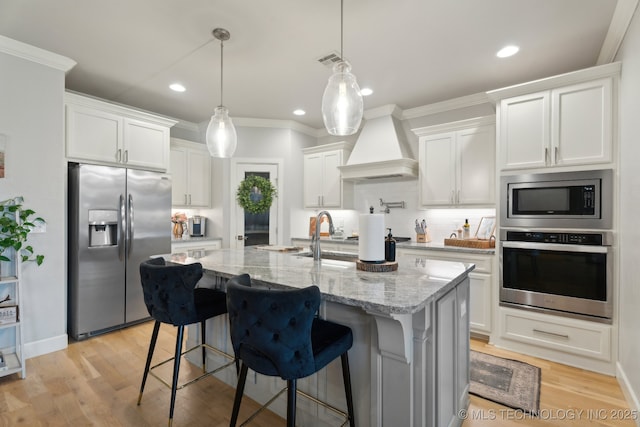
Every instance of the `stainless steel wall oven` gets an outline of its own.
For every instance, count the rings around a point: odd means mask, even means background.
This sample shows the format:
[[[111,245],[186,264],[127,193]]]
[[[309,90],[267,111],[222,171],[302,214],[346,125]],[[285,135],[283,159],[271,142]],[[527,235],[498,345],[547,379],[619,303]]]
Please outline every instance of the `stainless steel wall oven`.
[[[500,305],[552,312],[555,314],[611,323],[613,311],[612,294],[613,272],[612,231],[562,232],[551,230],[516,230],[500,229]]]

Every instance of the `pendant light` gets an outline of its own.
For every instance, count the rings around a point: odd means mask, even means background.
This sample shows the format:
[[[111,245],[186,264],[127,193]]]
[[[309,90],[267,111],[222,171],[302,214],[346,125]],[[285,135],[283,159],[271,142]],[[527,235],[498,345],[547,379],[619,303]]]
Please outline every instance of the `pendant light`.
[[[335,64],[333,68],[333,74],[329,79],[322,98],[322,114],[325,126],[329,134],[342,136],[351,135],[357,132],[359,129],[363,114],[363,101],[361,93],[355,77],[351,72],[351,65],[344,59],[343,50],[343,6],[344,0],[341,0],[341,34],[340,61]]]
[[[223,42],[230,39],[230,33],[226,29],[220,28],[213,29],[213,36],[220,41],[221,54],[220,91],[220,105],[216,108],[207,128],[206,135],[206,144],[209,152],[212,157],[226,158],[232,157],[236,149],[237,143],[237,135],[227,108],[223,106]]]

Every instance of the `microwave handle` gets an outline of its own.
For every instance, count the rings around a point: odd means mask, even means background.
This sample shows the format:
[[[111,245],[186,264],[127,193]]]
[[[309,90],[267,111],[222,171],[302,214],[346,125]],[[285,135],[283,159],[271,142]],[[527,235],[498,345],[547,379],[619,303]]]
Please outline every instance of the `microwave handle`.
[[[567,244],[545,243],[531,242],[502,241],[502,247],[510,248],[540,250],[557,251],[574,252],[591,253],[609,253],[611,248],[606,246],[583,245]]]

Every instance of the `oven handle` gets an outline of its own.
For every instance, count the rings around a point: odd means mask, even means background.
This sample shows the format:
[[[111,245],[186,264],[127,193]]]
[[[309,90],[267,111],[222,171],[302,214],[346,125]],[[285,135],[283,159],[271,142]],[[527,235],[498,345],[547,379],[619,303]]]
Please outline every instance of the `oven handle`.
[[[529,242],[503,241],[501,246],[508,248],[531,249],[554,251],[576,252],[589,253],[609,253],[611,247],[604,246],[582,245],[564,244]]]

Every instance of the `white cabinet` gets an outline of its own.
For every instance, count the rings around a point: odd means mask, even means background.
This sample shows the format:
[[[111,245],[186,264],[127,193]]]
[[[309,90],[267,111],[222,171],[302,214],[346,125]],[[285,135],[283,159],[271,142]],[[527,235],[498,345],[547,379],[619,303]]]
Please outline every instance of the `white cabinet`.
[[[206,207],[210,206],[211,200],[211,158],[207,149],[203,144],[196,143],[175,138],[171,138],[170,163],[170,172],[172,176],[172,205],[183,207]]]
[[[410,249],[399,247],[397,250],[397,256],[409,256],[424,257],[430,259],[471,263],[475,264],[475,269],[469,273],[470,289],[470,296],[468,304],[468,313],[471,332],[488,337],[493,332],[493,307],[492,293],[493,272],[497,270],[495,263],[497,262],[495,254],[477,254],[466,252],[458,252],[451,250],[430,250]]]
[[[450,426],[459,425],[460,421],[458,414],[461,409],[466,409],[468,404],[469,370],[468,366],[470,345],[469,341],[468,308],[469,281],[466,280],[447,293],[435,303],[435,363],[434,367],[436,407],[437,418],[434,425],[439,426]]]
[[[464,206],[493,205],[495,201],[495,126],[492,122],[493,118],[481,118],[425,128],[412,129],[419,136],[420,194],[420,203],[423,207],[446,206]],[[444,129],[452,129],[446,132],[440,132]]]
[[[68,159],[153,170],[166,171],[169,165],[169,150],[170,128],[177,122],[162,117],[72,93],[65,93],[66,155]]]
[[[606,77],[598,79],[507,98],[499,100],[499,119],[500,123],[499,138],[501,170],[515,169],[548,168],[608,163],[613,161],[614,77]]]
[[[350,153],[352,144],[343,142],[303,149],[304,158],[303,162],[304,174],[303,199],[305,208],[338,208],[345,209],[351,207],[353,196],[353,183],[342,181],[341,173],[338,167],[344,165]]]

